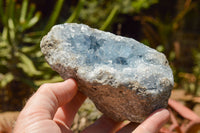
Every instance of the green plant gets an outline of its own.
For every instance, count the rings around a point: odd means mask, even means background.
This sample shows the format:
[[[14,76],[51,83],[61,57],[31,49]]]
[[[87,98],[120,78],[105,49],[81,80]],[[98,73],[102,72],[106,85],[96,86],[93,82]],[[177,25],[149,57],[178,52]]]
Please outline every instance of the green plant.
[[[132,2],[132,7],[133,7],[135,12],[140,12],[141,9],[146,9],[150,7],[152,5],[158,3],[159,0],[136,0]]]
[[[27,47],[22,48],[23,44],[26,43],[34,42],[38,42],[37,38],[35,39],[30,39],[30,36],[35,34],[36,33],[31,33],[31,35],[29,33],[25,33],[25,31],[35,25],[38,21],[40,17],[40,12],[37,12],[33,15],[35,6],[33,5],[30,6],[30,10],[28,13],[26,12],[28,7],[28,1],[24,0],[22,6],[18,5],[16,5],[16,2],[12,0],[7,0],[3,3],[5,1],[0,1],[1,14],[3,29],[0,38],[0,43],[1,57],[0,55],[1,62],[0,67],[2,71],[1,72],[2,78],[0,81],[0,86],[1,88],[6,86],[9,82],[12,82],[12,80],[17,80],[21,79],[24,83],[28,79],[23,77],[21,72],[23,72],[28,73],[25,75],[35,75],[40,74],[40,72],[36,70],[36,69],[32,62],[29,58],[25,53],[27,53],[23,50],[27,48]],[[4,9],[3,4],[5,4],[7,5]],[[29,69],[31,70],[29,74]],[[33,86],[33,83],[30,85]]]
[[[143,31],[147,39],[148,40],[149,40],[150,45],[160,51],[165,53],[170,61],[174,60],[175,58],[176,51],[173,50],[173,46],[175,39],[174,40],[174,35],[180,27],[180,26],[183,20],[184,22],[184,18],[196,5],[196,3],[194,1],[193,4],[190,0],[186,0],[183,9],[179,10],[176,14],[172,14],[175,16],[170,15],[166,15],[166,17],[165,18],[146,15],[142,15],[135,17],[135,19],[140,21],[143,27]],[[151,2],[153,3],[157,1],[152,0]],[[144,1],[146,0],[142,0],[140,1]]]
[[[64,0],[58,0],[52,13],[47,23],[45,28],[38,31],[34,30],[42,15],[40,11],[36,11],[36,7],[35,4],[29,4],[29,0],[23,0],[22,3],[15,0],[1,0],[0,3],[0,31],[1,29],[0,36],[0,93],[2,96],[0,100],[0,110],[13,110],[14,106],[21,105],[22,107],[23,98],[29,97],[34,89],[37,89],[42,83],[49,82],[56,82],[62,80],[60,76],[52,70],[49,66],[45,61],[43,56],[40,50],[39,43],[42,36],[48,32],[51,27],[55,24],[61,9]],[[6,106],[13,106],[10,108]]]
[[[67,20],[65,23],[70,23],[76,20],[80,13],[80,12],[82,9],[85,2],[85,0],[79,0],[79,1],[76,7],[71,15]]]
[[[200,52],[199,54],[200,44],[199,47],[197,49],[193,50],[194,61],[195,63],[193,69],[193,73],[195,77],[194,88],[193,92],[192,93],[193,95],[198,96],[200,89],[199,91],[200,87],[200,83],[199,85],[200,81]]]
[[[198,95],[199,91],[199,84],[200,78],[199,80],[200,75],[199,68],[200,68],[199,63],[200,58],[199,51],[199,46],[198,49],[196,44],[190,44],[190,40],[196,42],[195,39],[196,34],[194,30],[190,30],[194,23],[194,21],[198,22],[198,19],[194,18],[198,15],[194,14],[199,12],[199,1],[184,0],[180,0],[175,3],[175,10],[173,6],[171,9],[176,11],[171,12],[167,12],[165,17],[163,13],[158,13],[155,15],[150,15],[140,14],[133,19],[139,20],[142,26],[142,30],[145,36],[145,43],[149,44],[152,47],[166,54],[170,62],[170,64],[174,72],[175,83],[177,88],[181,88],[187,90],[187,92],[194,95],[194,96]],[[194,49],[194,46],[196,50],[193,51],[190,49]],[[181,3],[183,5],[177,5]],[[162,8],[168,8],[167,6]],[[164,16],[158,16],[162,14]],[[192,21],[191,19],[196,19]],[[191,22],[192,23],[188,23],[188,21]],[[196,26],[196,28],[198,27],[200,26]]]
[[[152,5],[158,2],[158,0],[135,0],[137,1],[129,0],[109,0],[111,1],[103,0],[88,0],[83,3],[83,8],[80,13],[79,19],[77,21],[82,23],[83,22],[93,27],[100,28],[98,29],[104,30],[108,30],[114,22],[120,20],[119,15],[121,14],[126,15],[124,14],[131,15],[135,13],[140,12],[140,10],[148,8]]]
[[[52,72],[52,71],[45,62],[44,59],[41,59],[42,55],[40,51],[39,44],[42,35],[48,32],[49,29],[54,25],[60,10],[63,0],[58,0],[54,10],[54,12],[51,16],[49,21],[44,31],[34,31],[33,28],[38,22],[40,20],[41,14],[39,11],[35,11],[35,4],[29,4],[29,0],[23,0],[21,5],[14,0],[7,0],[5,1],[0,1],[0,14],[2,19],[1,23],[3,29],[0,35],[0,52],[1,50],[0,58],[1,62],[0,63],[0,70],[1,75],[0,86],[2,88],[6,86],[6,85],[14,80],[19,81],[26,84],[32,88],[35,88],[42,83],[43,80],[47,80],[53,78],[56,74]],[[60,80],[58,77],[55,78]]]

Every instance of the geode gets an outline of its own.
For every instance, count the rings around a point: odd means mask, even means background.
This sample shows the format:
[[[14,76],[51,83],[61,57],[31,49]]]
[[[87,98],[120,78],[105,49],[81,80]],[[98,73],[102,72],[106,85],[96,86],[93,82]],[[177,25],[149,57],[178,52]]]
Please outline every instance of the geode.
[[[109,117],[117,121],[129,120],[133,122],[141,122],[154,111],[160,108],[165,108],[168,104],[168,100],[174,83],[172,71],[164,54],[158,52],[133,39],[119,36],[111,33],[102,31],[88,27],[88,25],[71,23],[69,24],[63,24],[54,26],[48,34],[41,40],[41,49],[49,65],[60,74],[63,79],[73,78],[77,81],[79,89],[92,100],[100,111]]]

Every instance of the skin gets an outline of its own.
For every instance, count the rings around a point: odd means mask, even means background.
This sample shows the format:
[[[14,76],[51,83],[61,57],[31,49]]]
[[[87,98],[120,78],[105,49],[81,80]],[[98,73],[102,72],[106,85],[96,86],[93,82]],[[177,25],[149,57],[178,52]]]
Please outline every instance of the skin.
[[[58,83],[50,83],[42,85],[34,95],[30,98],[25,106],[21,112],[16,122],[14,129],[14,133],[73,133],[70,129],[71,126],[76,113],[86,98],[87,97],[77,90],[77,85],[74,79],[69,79],[65,81]],[[167,122],[169,118],[169,114],[168,110],[164,109],[160,109],[155,112],[151,115],[141,124],[135,123],[123,124],[125,123],[114,121],[104,115],[93,124],[86,128],[80,133],[140,133],[154,133],[158,132],[161,127]]]

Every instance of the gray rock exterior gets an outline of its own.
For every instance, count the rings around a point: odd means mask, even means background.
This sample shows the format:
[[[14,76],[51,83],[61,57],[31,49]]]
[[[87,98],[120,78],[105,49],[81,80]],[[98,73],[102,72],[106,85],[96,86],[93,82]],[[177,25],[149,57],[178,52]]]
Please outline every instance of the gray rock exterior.
[[[173,80],[173,73],[169,66],[166,58],[163,54],[140,43],[133,39],[119,36],[106,32],[91,28],[83,24],[78,24],[72,23],[70,24],[63,24],[54,26],[48,34],[41,40],[41,49],[49,65],[60,74],[63,79],[74,78],[78,83],[79,89],[93,101],[98,109],[109,117],[110,117],[117,121],[129,120],[133,122],[141,122],[156,109],[165,108],[168,104],[168,98],[170,97],[170,93],[174,83]]]

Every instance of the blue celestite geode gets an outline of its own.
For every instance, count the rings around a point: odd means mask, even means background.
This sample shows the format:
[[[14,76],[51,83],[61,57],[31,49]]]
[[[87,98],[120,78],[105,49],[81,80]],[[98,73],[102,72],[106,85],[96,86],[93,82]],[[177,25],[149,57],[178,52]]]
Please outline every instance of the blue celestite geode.
[[[174,83],[172,71],[169,66],[166,58],[163,54],[140,43],[133,39],[128,38],[115,35],[111,33],[93,29],[83,24],[78,24],[72,23],[70,24],[63,24],[54,26],[48,34],[41,40],[41,49],[49,65],[63,77],[63,79],[74,78],[77,82],[80,90],[93,101],[98,109],[108,116],[118,121],[129,120],[135,122],[141,122],[151,113],[157,109],[167,107],[169,96]]]

